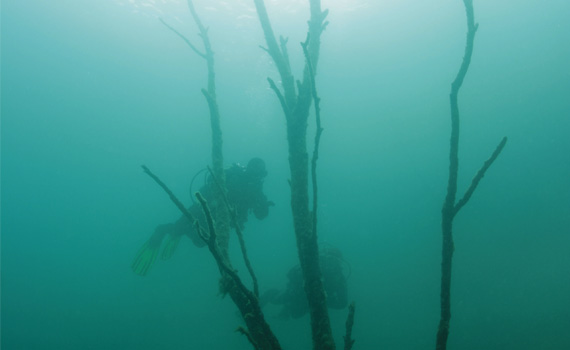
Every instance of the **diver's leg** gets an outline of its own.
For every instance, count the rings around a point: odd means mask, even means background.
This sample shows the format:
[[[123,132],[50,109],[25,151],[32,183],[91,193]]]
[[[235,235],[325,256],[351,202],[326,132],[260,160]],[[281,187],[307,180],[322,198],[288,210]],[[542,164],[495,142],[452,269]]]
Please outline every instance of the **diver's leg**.
[[[184,227],[185,227],[184,221],[189,221],[184,215],[176,221],[172,226],[168,235],[167,236],[166,242],[162,251],[161,255],[161,259],[166,260],[171,258],[176,250],[181,238],[185,233]]]
[[[185,216],[176,224],[180,223],[180,230],[190,238],[195,246],[199,247],[203,247],[207,244],[200,236],[195,227]],[[206,221],[201,206],[197,204],[193,204],[189,209],[189,212],[199,221],[201,228],[205,228]]]

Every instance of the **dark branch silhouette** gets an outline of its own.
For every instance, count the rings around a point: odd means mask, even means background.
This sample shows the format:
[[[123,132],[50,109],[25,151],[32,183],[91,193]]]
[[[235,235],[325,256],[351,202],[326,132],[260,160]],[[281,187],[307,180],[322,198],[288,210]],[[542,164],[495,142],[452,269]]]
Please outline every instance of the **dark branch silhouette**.
[[[351,350],[353,346],[355,341],[352,337],[352,330],[354,322],[355,304],[353,301],[349,306],[349,313],[347,317],[346,324],[346,332],[344,338],[344,350]]]
[[[244,238],[237,217],[235,207],[232,207],[230,204],[225,191],[222,191],[223,195],[224,202],[230,214],[231,219],[236,231],[238,238],[243,259],[245,264],[252,279],[254,290],[254,294],[259,298],[259,291],[258,282],[252,266],[248,256]],[[209,166],[208,169],[215,183],[221,191],[223,190],[220,183]]]
[[[462,63],[456,77],[452,83],[450,95],[451,119],[450,160],[447,192],[442,210],[442,259],[441,268],[442,272],[440,301],[441,305],[440,321],[436,338],[436,350],[446,350],[451,316],[450,292],[451,284],[452,258],[454,250],[452,228],[455,215],[468,201],[487,170],[501,152],[507,141],[505,136],[496,149],[476,175],[467,191],[460,201],[456,203],[458,167],[459,118],[458,94],[470,65],[473,49],[474,40],[478,25],[474,21],[474,14],[472,0],[464,0],[467,19],[467,31],[465,51]]]
[[[289,55],[286,45],[286,39],[281,38],[278,45],[263,0],[254,1],[267,46],[266,50],[274,61],[280,76],[283,92],[269,79],[270,86],[276,94],[284,112],[287,124],[287,137],[289,148],[291,203],[298,254],[303,276],[306,295],[309,307],[313,346],[314,350],[331,350],[335,348],[326,301],[326,296],[322,280],[315,218],[316,212],[309,209],[309,173],[307,145],[307,123],[309,112],[314,97],[313,89],[320,49],[320,38],[325,25],[324,21],[329,11],[321,11],[321,0],[309,0],[310,8],[310,16],[308,34],[310,40],[306,45],[307,57],[303,73],[303,79],[296,82],[290,70]],[[313,210],[316,210],[316,197],[314,197]],[[312,189],[316,191],[315,182]]]

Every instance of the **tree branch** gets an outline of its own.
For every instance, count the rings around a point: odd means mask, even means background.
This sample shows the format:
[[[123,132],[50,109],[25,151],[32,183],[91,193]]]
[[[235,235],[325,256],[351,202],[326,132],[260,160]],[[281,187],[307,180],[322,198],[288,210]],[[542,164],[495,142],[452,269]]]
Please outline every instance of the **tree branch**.
[[[274,91],[278,98],[284,112],[287,120],[289,119],[290,115],[290,109],[284,97],[279,89],[271,78],[267,78],[268,81],[272,90]]]
[[[266,42],[268,46],[267,50],[275,62],[280,72],[286,67],[282,54],[279,49],[279,46],[275,37],[267,11],[263,0],[254,0],[254,2],[262,28]]]
[[[283,36],[280,36],[280,46],[283,57],[284,62],[286,66],[287,71],[289,71],[291,70],[290,66],[290,62],[289,57],[287,46],[288,38],[284,38]]]
[[[198,50],[190,41],[190,40],[174,28],[167,23],[161,18],[159,18],[160,22],[164,25],[170,30],[172,31],[182,39],[196,54],[205,59],[207,59],[206,55]]]
[[[346,333],[344,337],[344,350],[351,350],[355,341],[352,337],[352,330],[354,322],[355,304],[353,301],[349,306],[349,313],[347,317],[346,324]]]
[[[249,331],[244,328],[240,326],[236,330],[236,332],[238,332],[245,336],[252,345],[253,346],[255,350],[258,350],[259,348],[257,344],[249,332]]]
[[[440,309],[440,320],[436,337],[436,350],[446,350],[451,318],[451,305],[450,301],[452,261],[454,251],[453,232],[453,221],[456,214],[468,201],[487,170],[502,150],[507,140],[505,136],[492,155],[484,164],[472,181],[470,186],[461,200],[456,203],[458,169],[459,121],[458,92],[461,87],[469,67],[472,56],[475,36],[478,26],[474,20],[473,0],[463,0],[467,19],[467,30],[465,50],[461,66],[451,86],[450,98],[451,120],[451,129],[449,162],[449,172],[447,192],[442,209],[442,247]]]
[[[463,197],[459,200],[455,206],[454,211],[454,215],[466,204],[475,190],[481,179],[484,177],[485,173],[492,164],[496,159],[503,149],[507,141],[507,137],[504,137],[498,145],[490,157],[483,165],[476,174],[472,180],[471,184],[468,189],[465,193]]]
[[[257,12],[264,35],[267,46],[266,50],[272,58],[280,74],[284,90],[284,96],[289,106],[294,106],[296,98],[294,83],[294,79],[291,73],[288,61],[288,55],[286,51],[282,52],[274,34],[265,5],[263,0],[254,0]],[[282,40],[282,49],[284,44]]]
[[[221,253],[216,239],[217,237],[212,216],[205,200],[198,191],[196,197],[202,206],[209,227],[210,235],[207,243],[210,251],[217,263],[223,278],[229,277],[232,283],[225,286],[230,289],[223,291],[229,293],[240,312],[249,329],[248,333],[253,337],[252,345],[269,350],[281,350],[281,346],[265,320],[258,299],[243,283],[235,270],[230,267]]]
[[[184,206],[167,186],[153,173],[152,173],[150,169],[144,165],[142,165],[144,172],[152,178],[169,196],[172,201],[183,214],[189,219],[191,223],[195,224],[199,222],[195,218]],[[205,236],[203,230],[197,230],[197,231],[203,240]]]
[[[206,218],[209,231],[209,238],[207,243],[210,251],[214,257],[222,273],[225,273],[229,275],[235,283],[238,288],[246,295],[250,298],[253,296],[254,299],[255,297],[244,285],[234,269],[227,265],[219,250],[217,242],[217,238],[213,219],[210,211],[205,199],[203,197],[198,191],[195,195],[201,205],[204,212]]]
[[[191,213],[187,211],[187,210],[184,206],[167,186],[153,173],[152,173],[150,169],[144,165],[142,165],[143,171],[153,179],[169,196],[170,198],[174,203],[187,218],[191,220],[193,224],[196,220]]]
[[[310,39],[310,35],[307,35],[306,41],[301,43],[302,48],[306,59],[306,64],[308,69],[310,80],[312,99],[313,97],[314,102],[316,121],[316,133],[314,141],[314,147],[311,162],[312,185],[313,191],[313,207],[312,211],[313,217],[312,223],[313,227],[313,235],[317,235],[317,212],[318,196],[317,177],[316,172],[320,140],[323,129],[321,126],[320,109],[320,99],[317,94],[314,72],[307,47]]]
[[[232,207],[230,204],[226,194],[217,178],[210,167],[208,165],[208,169],[218,188],[223,195],[224,202],[226,206],[231,218],[234,225],[239,242],[243,258],[246,266],[251,277],[253,282],[254,294],[259,298],[259,291],[258,282],[252,266],[248,257],[247,251],[245,243],[241,229],[238,222],[235,207]]]
[[[283,97],[280,92],[278,96],[286,114],[287,124],[287,135],[289,150],[289,163],[291,174],[291,205],[299,260],[303,274],[304,288],[307,299],[311,321],[312,342],[314,350],[334,350],[335,346],[326,301],[326,296],[320,267],[318,243],[313,230],[313,218],[309,209],[308,176],[309,171],[306,134],[307,130],[307,121],[311,104],[313,99],[309,82],[310,76],[307,64],[305,64],[303,83],[295,90],[295,81],[287,66],[275,40],[264,5],[262,0],[254,0],[269,50],[280,73],[283,89]],[[320,37],[326,12],[321,12],[320,0],[309,0],[310,10],[309,32],[311,40],[308,51],[314,74],[316,71],[316,66],[320,44]],[[277,92],[279,91],[273,84],[272,89]]]

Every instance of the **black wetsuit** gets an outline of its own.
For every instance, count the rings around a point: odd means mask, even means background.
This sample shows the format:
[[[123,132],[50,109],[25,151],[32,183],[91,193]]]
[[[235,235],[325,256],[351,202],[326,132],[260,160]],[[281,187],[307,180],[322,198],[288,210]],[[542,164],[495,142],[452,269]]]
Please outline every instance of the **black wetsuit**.
[[[248,219],[248,215],[250,211],[260,220],[265,218],[268,214],[268,208],[274,204],[266,199],[267,198],[263,192],[263,178],[253,177],[248,173],[246,168],[237,164],[233,164],[230,168],[225,170],[227,194],[228,201],[236,210],[238,225],[243,228]],[[186,216],[182,215],[174,224],[159,225],[154,233],[163,237],[155,237],[161,241],[165,234],[180,235],[187,235],[197,247],[205,246],[205,242],[200,238],[191,222]],[[217,186],[213,179],[209,177],[199,191],[209,204],[213,201],[215,185]],[[199,220],[201,226],[206,228],[206,223],[202,208],[199,203],[194,203],[187,209],[195,218]],[[209,207],[213,211],[215,206]],[[215,218],[215,211],[212,213]]]

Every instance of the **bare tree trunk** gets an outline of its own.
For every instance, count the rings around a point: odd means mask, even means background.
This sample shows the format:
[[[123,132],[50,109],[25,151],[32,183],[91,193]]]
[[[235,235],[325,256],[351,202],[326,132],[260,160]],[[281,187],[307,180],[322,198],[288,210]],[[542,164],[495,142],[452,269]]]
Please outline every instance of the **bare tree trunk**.
[[[186,37],[162,20],[162,23],[184,40],[194,52],[206,60],[208,72],[208,80],[207,89],[201,89],[209,107],[212,136],[212,166],[211,170],[218,186],[213,186],[216,218],[213,220],[207,204],[203,198],[199,197],[201,203],[204,207],[208,220],[210,236],[204,237],[212,254],[217,262],[221,275],[220,286],[221,292],[229,294],[239,310],[247,326],[247,331],[241,327],[237,329],[247,337],[255,349],[268,350],[280,350],[281,346],[265,320],[256,294],[245,287],[238,275],[232,268],[228,253],[230,225],[230,214],[226,199],[225,174],[224,170],[222,146],[223,143],[219,109],[217,102],[215,81],[214,60],[214,53],[212,49],[207,30],[202,23],[191,0],[187,0],[191,14],[199,30],[199,34],[204,47],[204,52],[199,51]],[[183,206],[177,205],[185,215],[189,215]],[[248,262],[243,245],[244,259]],[[251,276],[255,276],[249,265]],[[205,231],[197,227],[198,232]]]
[[[283,93],[270,78],[269,81],[281,104],[286,118],[289,155],[291,195],[291,202],[299,259],[303,274],[305,289],[310,311],[313,348],[320,350],[330,350],[335,348],[326,301],[319,260],[319,251],[316,232],[313,228],[313,214],[309,208],[309,167],[307,147],[307,121],[312,100],[311,85],[311,74],[307,63],[305,67],[303,81],[297,84],[298,91],[295,91],[294,80],[290,70],[288,51],[286,45],[288,41],[281,36],[279,45],[275,38],[263,0],[254,0],[257,11],[265,37],[267,46],[266,50],[275,62],[281,77]],[[319,55],[321,33],[324,28],[327,11],[321,11],[320,0],[310,0],[311,18],[309,22],[309,41],[307,47],[309,61],[315,74]]]
[[[478,26],[474,21],[474,14],[472,0],[463,0],[465,6],[467,18],[467,37],[463,62],[455,79],[452,84],[450,96],[451,118],[452,125],[450,143],[450,160],[447,192],[442,211],[442,259],[441,268],[442,272],[440,301],[441,305],[440,321],[436,338],[436,350],[446,350],[451,316],[450,292],[451,286],[452,259],[454,248],[452,230],[454,217],[462,207],[467,203],[479,182],[506,144],[507,138],[503,138],[491,156],[477,173],[468,189],[462,198],[456,203],[458,167],[459,120],[458,93],[469,67],[472,55],[475,34]]]

